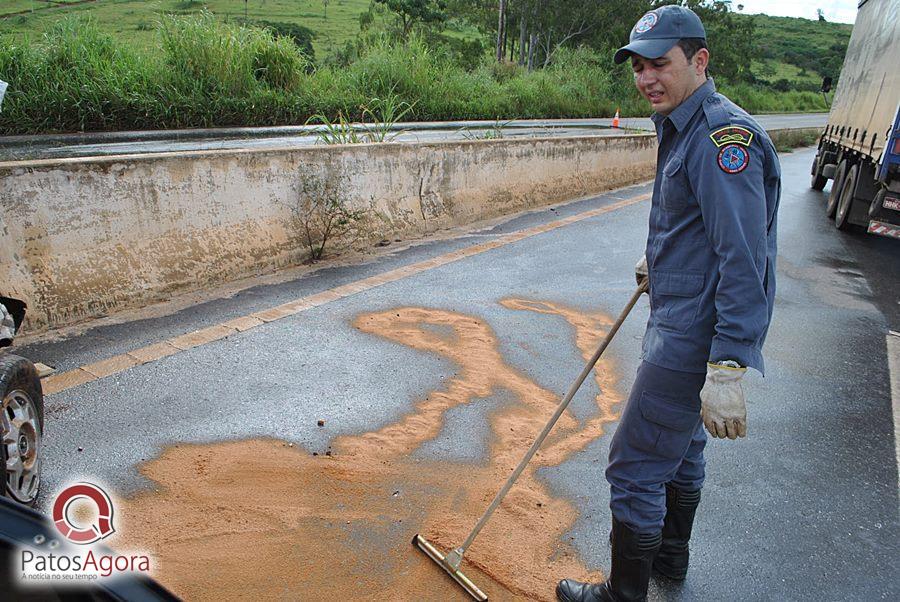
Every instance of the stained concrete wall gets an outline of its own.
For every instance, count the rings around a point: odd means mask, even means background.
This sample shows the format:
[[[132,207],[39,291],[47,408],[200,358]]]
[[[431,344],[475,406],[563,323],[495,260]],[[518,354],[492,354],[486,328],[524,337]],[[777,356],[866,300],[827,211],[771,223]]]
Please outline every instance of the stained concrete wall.
[[[352,208],[367,211],[362,227],[362,241],[414,236],[538,206],[556,203],[646,179],[654,170],[656,141],[653,135],[624,136],[337,146],[258,151],[215,151],[6,163],[0,163],[0,292],[29,302],[29,331],[62,325],[247,276],[267,273],[302,261],[308,256],[298,219],[304,197],[334,195]]]

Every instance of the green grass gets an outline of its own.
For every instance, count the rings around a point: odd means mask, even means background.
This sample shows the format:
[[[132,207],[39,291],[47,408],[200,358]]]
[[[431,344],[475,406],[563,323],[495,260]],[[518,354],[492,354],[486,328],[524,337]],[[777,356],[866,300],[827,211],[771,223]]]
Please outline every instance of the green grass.
[[[70,15],[90,15],[101,30],[114,36],[118,42],[140,49],[149,50],[158,48],[158,23],[165,14],[191,14],[207,10],[223,21],[244,18],[244,0],[98,0],[94,2],[72,6],[62,6],[0,20],[0,33],[12,34],[13,40],[35,39],[52,28],[60,18]],[[308,27],[317,33],[314,45],[317,55],[322,55],[354,38],[359,31],[359,16],[369,7],[369,0],[331,0],[325,19],[322,0],[248,0],[247,19],[294,23]],[[0,15],[12,13],[46,3],[29,0],[4,0]]]
[[[765,81],[774,83],[780,79],[799,84],[808,84],[818,88],[823,77],[828,76],[837,81],[852,30],[852,25],[786,17],[775,17],[763,15],[740,16],[754,21],[756,31],[755,38],[761,53],[753,62],[753,74]]]
[[[811,72],[792,64],[772,59],[762,59],[753,61],[751,69],[756,76],[762,79],[773,82],[783,79],[803,85],[810,85],[820,86],[822,78],[817,72]]]
[[[561,50],[549,68],[530,72],[514,65],[494,63],[488,56],[470,72],[417,39],[403,44],[382,39],[373,41],[356,61],[345,67],[323,66],[311,72],[301,51],[286,38],[274,38],[269,31],[220,21],[208,14],[162,18],[158,49],[153,54],[122,43],[92,22],[73,18],[61,21],[37,43],[0,44],[0,76],[11,83],[0,118],[0,133],[15,134],[82,131],[303,124],[313,115],[330,119],[366,120],[365,107],[377,104],[376,99],[391,98],[394,106],[410,105],[409,120],[550,118],[610,116],[620,107],[623,116],[647,114],[647,105],[638,97],[628,68],[610,69],[608,56],[587,50]],[[821,97],[809,92],[776,93],[744,84],[722,90],[751,112],[823,110]]]
[[[250,0],[245,4],[244,0],[100,0],[76,5],[77,0],[3,0],[0,10],[0,16],[35,9],[33,13],[0,19],[0,33],[12,34],[14,40],[35,39],[49,30],[62,16],[91,14],[102,30],[115,36],[117,41],[142,49],[156,49],[158,45],[157,24],[166,13],[187,14],[208,10],[222,20],[244,18],[246,5],[248,19],[274,21],[300,24],[316,32],[314,43],[317,56],[325,56],[355,37],[359,29],[359,16],[369,7],[369,0],[332,0],[329,4],[326,20],[322,0]],[[819,84],[824,74],[837,78],[852,26],[843,24],[782,17],[735,15],[740,18],[753,20],[761,56],[753,61],[753,72],[759,79],[772,83],[782,79],[801,84],[806,88]],[[450,37],[470,39],[478,34],[471,26],[463,26],[461,31],[454,27],[444,33]]]
[[[332,0],[326,21],[321,12],[322,1],[250,0],[247,19],[300,24],[318,31],[316,69],[289,40],[243,24],[243,0],[196,2],[189,0],[100,0],[94,3],[49,9],[0,21],[0,64],[0,78],[11,82],[0,118],[0,134],[302,124],[315,115],[333,122],[366,119],[363,108],[389,96],[412,107],[407,118],[417,120],[609,117],[620,107],[622,116],[644,116],[650,111],[637,95],[628,66],[612,67],[608,52],[562,49],[548,68],[530,72],[514,65],[494,63],[488,46],[481,55],[477,44],[464,61],[447,51],[446,40],[471,40],[475,33],[468,25],[454,23],[443,41],[395,43],[377,29],[366,36],[367,42],[344,52],[357,37],[360,15],[370,0]],[[827,109],[808,72],[801,81],[800,68],[769,57],[770,72],[797,80],[779,91],[761,84],[717,82],[722,91],[751,113],[823,111]]]

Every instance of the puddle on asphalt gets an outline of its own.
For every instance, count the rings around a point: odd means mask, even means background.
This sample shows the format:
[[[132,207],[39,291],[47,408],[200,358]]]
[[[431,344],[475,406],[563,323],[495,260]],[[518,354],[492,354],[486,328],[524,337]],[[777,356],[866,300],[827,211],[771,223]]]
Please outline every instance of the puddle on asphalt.
[[[140,470],[159,486],[123,502],[120,517],[127,517],[119,540],[125,547],[149,549],[156,555],[158,580],[187,600],[217,599],[466,600],[463,591],[409,542],[419,532],[444,550],[460,544],[551,414],[560,398],[503,361],[495,332],[483,321],[452,311],[407,307],[358,316],[354,328],[452,361],[457,372],[437,390],[426,392],[405,417],[376,431],[335,439],[332,457],[318,456],[273,438],[170,447]],[[555,583],[562,577],[601,580],[601,575],[586,569],[564,537],[578,516],[570,502],[555,498],[535,474],[541,467],[556,466],[603,434],[616,416],[622,397],[617,388],[619,375],[613,359],[605,358],[594,373],[600,391],[594,416],[580,424],[567,412],[467,554],[464,572],[494,600],[521,599],[553,600]],[[450,463],[421,457],[412,452],[441,433],[448,410],[476,403],[503,389],[514,400],[491,414],[489,457],[480,463]],[[578,348],[587,360],[612,322],[607,315],[585,313],[542,301],[505,299],[500,303],[508,309],[561,316],[573,327]]]

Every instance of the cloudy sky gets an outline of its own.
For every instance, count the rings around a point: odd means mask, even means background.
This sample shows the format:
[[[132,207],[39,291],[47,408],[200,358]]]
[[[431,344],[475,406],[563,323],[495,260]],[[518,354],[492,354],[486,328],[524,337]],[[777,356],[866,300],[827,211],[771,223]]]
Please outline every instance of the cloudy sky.
[[[853,23],[856,17],[858,0],[732,0],[732,5],[736,11],[738,4],[743,4],[743,13],[749,14],[764,13],[769,15],[799,17],[813,19],[817,18],[816,8],[821,8],[827,21]]]

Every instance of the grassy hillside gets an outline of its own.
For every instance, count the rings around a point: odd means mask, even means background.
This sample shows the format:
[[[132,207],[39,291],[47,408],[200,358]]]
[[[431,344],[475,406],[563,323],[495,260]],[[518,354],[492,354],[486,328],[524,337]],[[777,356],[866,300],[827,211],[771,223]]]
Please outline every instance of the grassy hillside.
[[[42,0],[1,0],[0,5],[0,34],[9,33],[16,39],[34,39],[50,29],[63,15],[90,14],[103,31],[114,35],[117,41],[142,49],[158,48],[157,30],[160,17],[166,14],[189,14],[207,10],[223,20],[248,19],[300,24],[316,32],[314,43],[317,56],[328,54],[332,49],[354,38],[359,31],[359,17],[369,6],[369,0],[329,0],[327,8],[327,17],[323,0],[247,0],[162,0],[70,0],[66,3]]]
[[[309,0],[3,0],[0,5],[0,77],[10,83],[0,118],[0,134],[200,127],[298,124],[312,118],[320,120],[361,119],[386,102],[394,109],[409,107],[409,120],[496,119],[610,116],[619,108],[623,116],[644,115],[649,111],[634,89],[631,70],[612,66],[610,49],[562,48],[546,68],[531,69],[493,61],[490,34],[479,40],[475,26],[458,17],[448,19],[443,32],[415,32],[405,40],[380,17],[360,36],[360,16],[369,14],[370,0],[327,0]],[[841,63],[850,27],[809,21],[737,15],[758,21],[754,38],[763,48],[750,63],[754,77],[717,78],[721,90],[751,113],[827,111],[817,87],[821,76]],[[308,41],[313,32],[314,64],[310,60]],[[276,31],[294,37],[273,37]]]
[[[754,21],[759,51],[752,68],[754,76],[773,85],[782,80],[780,88],[789,89],[818,89],[824,76],[830,76],[837,82],[852,29],[852,25],[786,17],[774,17],[763,15],[741,16]]]
[[[324,0],[173,0],[3,0],[0,7],[0,33],[11,33],[15,39],[34,38],[47,31],[63,15],[85,13],[92,15],[102,30],[114,35],[119,42],[142,49],[158,48],[157,25],[163,14],[188,14],[208,10],[224,21],[241,18],[299,24],[317,33],[313,43],[318,57],[324,57],[356,36],[359,31],[359,16],[368,9],[370,0],[328,0],[326,9]],[[852,29],[851,25],[784,17],[772,17],[764,15],[735,15],[754,22],[760,55],[754,58],[752,71],[759,80],[772,84],[781,81],[780,89],[787,90],[791,84],[802,90],[817,90],[823,76],[837,77]],[[462,35],[451,30],[448,35]]]

